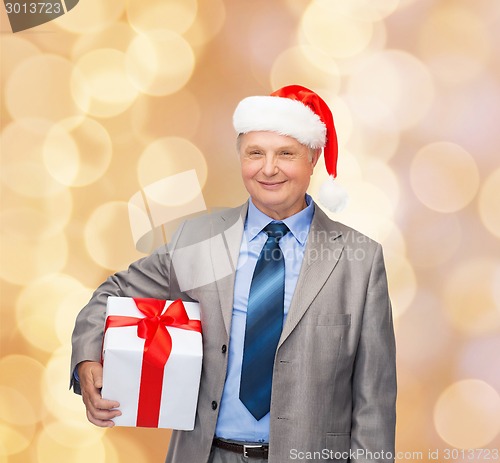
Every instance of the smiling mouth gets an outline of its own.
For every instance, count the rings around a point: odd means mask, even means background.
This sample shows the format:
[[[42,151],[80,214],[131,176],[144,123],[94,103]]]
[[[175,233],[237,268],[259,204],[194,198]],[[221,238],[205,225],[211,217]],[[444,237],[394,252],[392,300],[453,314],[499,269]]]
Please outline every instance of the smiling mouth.
[[[258,182],[262,187],[271,189],[273,188],[277,188],[285,183],[285,181],[277,182],[264,182],[260,181]]]

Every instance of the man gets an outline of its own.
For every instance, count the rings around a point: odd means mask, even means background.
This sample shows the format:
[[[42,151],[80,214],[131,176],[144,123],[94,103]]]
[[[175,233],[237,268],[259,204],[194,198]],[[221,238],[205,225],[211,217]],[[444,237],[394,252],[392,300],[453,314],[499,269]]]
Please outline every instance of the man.
[[[118,273],[102,284],[79,315],[73,336],[72,381],[77,393],[80,387],[89,420],[99,426],[112,426],[120,404],[101,398],[102,368],[99,362],[107,295],[192,300],[200,302],[204,356],[194,431],[173,431],[167,463],[246,462],[327,461],[357,459],[361,461],[393,461],[394,448],[396,384],[394,331],[381,246],[358,232],[329,219],[305,192],[323,147],[329,182],[321,189],[322,202],[334,209],[340,197],[332,179],[336,176],[337,141],[331,112],[325,102],[311,90],[295,85],[278,90],[270,96],[245,98],[237,107],[233,120],[237,133],[242,177],[251,199],[243,206],[189,221],[179,228],[170,246],[131,265],[127,271]]]

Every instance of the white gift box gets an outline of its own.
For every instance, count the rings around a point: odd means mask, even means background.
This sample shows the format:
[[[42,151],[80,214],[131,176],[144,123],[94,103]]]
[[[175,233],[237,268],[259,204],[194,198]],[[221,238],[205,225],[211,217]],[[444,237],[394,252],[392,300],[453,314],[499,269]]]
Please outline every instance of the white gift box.
[[[200,332],[175,327],[167,326],[172,342],[172,349],[164,368],[159,415],[157,426],[146,425],[150,427],[167,428],[182,430],[193,430],[194,426],[202,364],[202,338]],[[119,401],[122,415],[113,419],[116,426],[142,426],[137,422],[145,340],[138,336],[138,327],[136,326],[108,327],[105,334],[103,348],[103,379],[102,398],[110,400]],[[133,298],[109,296],[107,306],[106,317],[112,316],[145,318],[144,314],[139,310]],[[199,303],[183,302],[187,314],[190,320],[200,320]],[[166,301],[163,314],[173,301]]]

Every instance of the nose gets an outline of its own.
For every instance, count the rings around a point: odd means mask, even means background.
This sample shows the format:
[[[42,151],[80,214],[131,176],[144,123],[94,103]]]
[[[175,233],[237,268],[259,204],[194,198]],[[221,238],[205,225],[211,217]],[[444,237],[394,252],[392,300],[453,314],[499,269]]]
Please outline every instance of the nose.
[[[265,156],[264,160],[264,164],[262,168],[262,172],[268,177],[270,177],[274,175],[278,172],[277,160],[275,156],[274,155],[269,153]]]

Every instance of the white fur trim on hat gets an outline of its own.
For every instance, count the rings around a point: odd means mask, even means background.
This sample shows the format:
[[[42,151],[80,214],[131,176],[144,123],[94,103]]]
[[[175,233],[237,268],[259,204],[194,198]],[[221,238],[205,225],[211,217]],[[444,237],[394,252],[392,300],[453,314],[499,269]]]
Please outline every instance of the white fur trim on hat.
[[[233,116],[233,126],[238,134],[256,131],[270,131],[293,137],[301,143],[312,148],[324,148],[326,141],[326,127],[317,114],[299,101],[275,96],[254,96],[243,99],[238,105]]]
[[[347,192],[331,175],[321,186],[318,194],[320,203],[326,207],[329,210],[333,212],[339,212],[343,210],[346,206],[348,202],[349,197]]]

